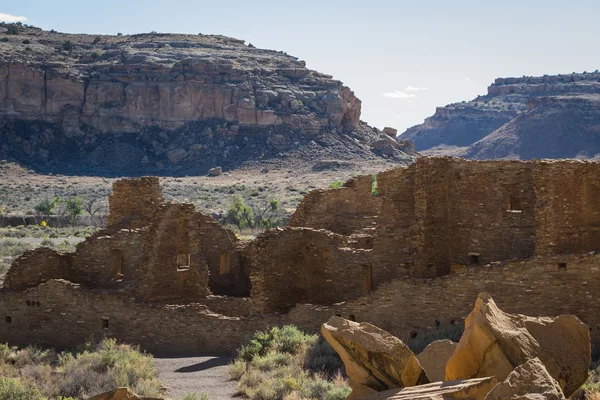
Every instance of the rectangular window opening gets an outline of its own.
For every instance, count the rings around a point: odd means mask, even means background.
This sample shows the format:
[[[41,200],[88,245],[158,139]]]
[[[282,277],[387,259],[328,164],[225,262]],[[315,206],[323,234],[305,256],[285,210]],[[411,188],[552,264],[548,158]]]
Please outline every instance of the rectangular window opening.
[[[182,270],[187,270],[190,268],[190,264],[191,256],[189,253],[179,253],[177,256],[177,270],[181,271]]]
[[[123,254],[123,252],[119,249],[111,249],[110,251],[111,265],[111,271],[114,275],[118,277],[122,276]]]
[[[470,254],[469,255],[469,263],[472,265],[479,264],[480,262],[480,256],[481,255],[472,253]]]
[[[220,274],[224,274],[229,273],[230,269],[230,261],[229,252],[225,251],[221,251],[220,256],[220,271],[219,269]]]
[[[12,323],[12,317],[8,315],[6,315],[5,318],[5,323]]]
[[[558,263],[558,269],[561,270],[566,270],[567,268],[567,263]]]
[[[109,327],[109,319],[107,318],[102,318],[102,328],[104,329],[108,329]]]

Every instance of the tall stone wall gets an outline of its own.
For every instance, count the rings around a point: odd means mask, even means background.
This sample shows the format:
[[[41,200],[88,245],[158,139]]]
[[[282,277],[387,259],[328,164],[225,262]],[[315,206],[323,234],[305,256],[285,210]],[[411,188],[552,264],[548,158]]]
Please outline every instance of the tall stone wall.
[[[289,226],[300,227],[310,227],[314,229],[325,229],[343,235],[349,235],[355,232],[375,227],[376,219],[381,203],[381,198],[372,194],[372,175],[365,175],[349,180],[342,188],[331,190],[315,190],[306,195],[290,219]]]
[[[143,177],[136,179],[123,179],[113,183],[113,193],[109,197],[109,213],[107,225],[111,226],[121,222],[126,223],[128,228],[141,228],[148,225],[154,213],[164,202],[158,178],[154,177]]]
[[[536,199],[536,214],[537,224],[535,254],[563,254],[576,253],[595,250],[600,250],[600,164],[571,160],[569,161],[535,162],[534,176]]]
[[[137,282],[138,286],[137,292],[142,298],[148,301],[181,300],[191,300],[205,297],[210,293],[208,289],[209,274],[207,265],[202,252],[200,232],[196,228],[194,216],[195,212],[194,205],[188,204],[168,204],[160,209],[157,214],[155,223],[149,228],[149,239],[145,244],[143,251],[145,258],[139,265]]]

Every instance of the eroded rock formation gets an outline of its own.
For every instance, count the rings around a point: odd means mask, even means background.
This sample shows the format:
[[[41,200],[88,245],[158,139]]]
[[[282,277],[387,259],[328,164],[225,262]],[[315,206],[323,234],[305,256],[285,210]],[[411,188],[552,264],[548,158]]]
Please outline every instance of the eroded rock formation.
[[[486,378],[479,378],[466,380],[443,382],[439,382],[382,392],[363,398],[365,400],[484,400],[486,395],[497,383],[496,377],[488,377]]]
[[[328,322],[322,325],[321,333],[330,345],[335,349],[342,359],[352,392],[349,399],[359,398],[377,392],[395,388],[407,387],[429,383],[427,376],[415,355],[402,341],[387,332],[367,323],[358,323],[339,317],[332,317]]]
[[[500,380],[506,379],[516,367],[538,357],[549,373],[559,384],[566,397],[570,397],[586,380],[591,359],[589,328],[573,315],[564,315],[554,318],[536,318],[505,313],[497,307],[490,295],[484,293],[479,296],[471,313],[465,321],[465,331],[454,353],[446,365],[445,380],[468,379],[478,377],[495,376]],[[532,366],[526,366],[525,371]]]
[[[140,396],[125,387],[121,387],[92,397],[87,400],[164,400],[161,398],[143,396]]]
[[[488,89],[487,94],[466,102],[452,104],[437,108],[435,114],[420,124],[406,130],[399,138],[413,141],[417,151],[432,154],[454,155],[471,159],[489,159],[506,158],[510,159],[555,158],[594,158],[600,154],[600,114],[598,105],[600,101],[600,72],[589,73],[517,78],[498,78]]]
[[[443,381],[445,378],[445,370],[446,364],[453,354],[458,344],[447,339],[435,341],[426,346],[424,350],[416,356],[431,382]]]
[[[258,49],[234,38],[208,35],[148,34],[117,36],[69,35],[28,27],[19,27],[19,35],[6,35],[4,23],[0,28],[0,36],[6,39],[0,59],[0,153],[30,164],[50,168],[73,166],[84,159],[88,169],[128,172],[141,170],[192,169],[205,172],[216,165],[231,167],[245,160],[277,154],[311,143],[315,154],[322,148],[329,147],[332,154],[351,156],[366,157],[371,153],[371,143],[379,134],[360,120],[361,103],[352,91],[330,76],[306,68],[305,62],[281,52]],[[410,160],[397,148],[393,155]]]

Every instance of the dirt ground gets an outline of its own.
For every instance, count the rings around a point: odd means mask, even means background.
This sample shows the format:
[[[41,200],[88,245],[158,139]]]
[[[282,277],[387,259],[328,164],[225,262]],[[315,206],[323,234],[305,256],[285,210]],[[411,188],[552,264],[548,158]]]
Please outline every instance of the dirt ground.
[[[159,374],[159,378],[167,388],[167,393],[169,397],[176,399],[181,398],[190,393],[205,394],[212,400],[227,400],[235,398],[237,391],[237,383],[229,379],[228,365],[230,358],[226,356],[215,355],[215,356],[190,357],[176,358],[161,358],[155,357],[154,361]]]

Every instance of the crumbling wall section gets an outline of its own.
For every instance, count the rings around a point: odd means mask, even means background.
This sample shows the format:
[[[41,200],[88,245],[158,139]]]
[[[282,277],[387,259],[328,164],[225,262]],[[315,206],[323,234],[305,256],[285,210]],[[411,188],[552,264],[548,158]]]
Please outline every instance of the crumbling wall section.
[[[537,220],[536,243],[535,250],[537,254],[566,254],[600,250],[600,164],[573,160],[562,160],[560,161],[550,161],[534,162],[535,170],[536,216]]]
[[[209,287],[211,292],[216,295],[243,296],[250,296],[249,266],[244,261],[240,248],[240,244],[234,233],[227,229],[222,227],[214,218],[202,214],[198,212],[195,215],[194,227],[200,236],[200,251],[208,267],[209,273]]]
[[[31,251],[27,251],[14,261],[7,273],[3,284],[4,288],[12,290],[22,290],[33,287],[52,279],[64,279],[73,280],[74,278],[71,267],[71,255],[59,253],[47,247],[42,247]]]
[[[141,228],[149,224],[158,208],[165,202],[159,184],[159,179],[155,177],[144,177],[132,179],[122,179],[113,183],[113,193],[109,197],[109,214],[107,222],[108,227],[120,223],[125,223],[129,229]]]
[[[306,195],[292,216],[288,225],[296,227],[307,227],[315,229],[325,229],[343,235],[349,235],[357,231],[361,231],[374,227],[381,203],[381,198],[372,194],[372,175],[364,175],[347,181],[340,189],[320,190],[315,190]]]
[[[244,343],[249,333],[282,323],[280,316],[253,318],[232,317],[216,314],[200,304],[172,305],[146,304],[116,292],[88,290],[79,285],[59,280],[53,280],[33,288],[18,293],[0,289],[0,342],[15,345],[28,345],[33,344],[56,347],[61,349],[68,348],[87,342],[93,336],[97,341],[104,337],[113,337],[122,342],[140,345],[142,349],[155,353],[191,355],[207,352],[230,352]]]
[[[92,288],[107,288],[114,287],[122,280],[132,280],[140,278],[136,275],[136,268],[145,256],[143,252],[145,242],[148,238],[146,229],[135,229],[112,227],[100,231],[77,245],[76,251],[72,256],[73,283],[80,283]]]
[[[156,213],[154,223],[150,226],[148,234],[149,238],[142,251],[145,256],[137,271],[137,294],[147,301],[184,300],[192,300],[206,297],[210,292],[208,288],[209,278],[208,267],[202,251],[202,239],[195,223],[195,207],[190,204],[167,204]]]
[[[251,279],[252,285],[251,297],[256,311],[264,313],[275,312],[286,312],[298,303],[322,304],[327,305],[352,298],[357,298],[363,293],[372,290],[372,266],[369,261],[369,250],[353,249],[346,247],[346,237],[324,230],[316,230],[308,228],[288,228],[267,231],[256,239],[249,247],[247,251],[252,263]]]

